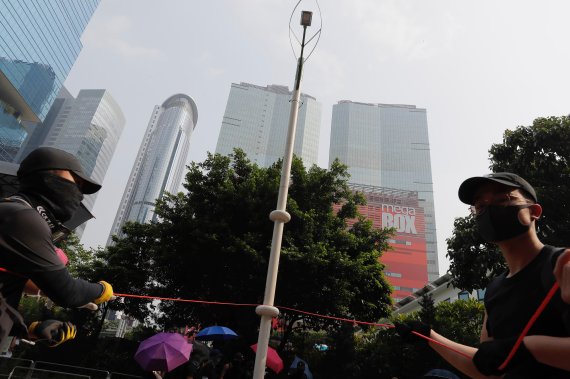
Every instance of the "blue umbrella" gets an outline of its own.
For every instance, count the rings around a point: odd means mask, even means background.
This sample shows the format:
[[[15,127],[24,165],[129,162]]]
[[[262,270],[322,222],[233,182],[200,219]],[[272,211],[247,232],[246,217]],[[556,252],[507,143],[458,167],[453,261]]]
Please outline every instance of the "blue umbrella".
[[[297,356],[296,355],[290,367],[291,368],[296,369],[299,362],[303,362],[305,366],[304,370],[305,376],[306,374],[307,379],[313,379],[313,376],[310,370],[309,369],[308,364],[303,360]]]
[[[229,340],[227,339],[237,338],[238,336],[234,331],[229,328],[221,326],[213,326],[202,329],[198,334],[194,337],[199,340],[210,341]]]

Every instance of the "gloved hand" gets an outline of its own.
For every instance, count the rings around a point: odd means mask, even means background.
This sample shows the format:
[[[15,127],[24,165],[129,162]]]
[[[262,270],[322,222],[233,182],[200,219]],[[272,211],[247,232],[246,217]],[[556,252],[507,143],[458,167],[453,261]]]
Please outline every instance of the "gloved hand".
[[[511,368],[519,365],[523,362],[534,361],[535,359],[525,346],[524,341],[520,345],[512,359],[509,362],[504,370],[499,370],[499,368],[508,356],[518,337],[514,337],[506,339],[500,339],[483,342],[476,353],[473,357],[473,362],[479,371],[485,375],[502,375]]]
[[[97,305],[108,301],[112,299],[113,297],[113,290],[112,286],[108,283],[104,281],[100,281],[99,284],[101,284],[103,288],[101,294],[98,298],[93,300],[93,303],[97,304]]]
[[[409,342],[413,342],[422,341],[427,342],[427,340],[420,337],[411,332],[415,332],[424,336],[429,337],[431,333],[431,327],[427,324],[420,321],[413,320],[405,323],[394,322],[396,332],[402,337],[404,341]]]
[[[51,348],[59,345],[64,342],[75,338],[77,331],[75,326],[68,322],[63,322],[56,320],[47,320],[43,321],[36,321],[30,324],[28,328],[28,333],[32,339],[41,340],[45,340]]]

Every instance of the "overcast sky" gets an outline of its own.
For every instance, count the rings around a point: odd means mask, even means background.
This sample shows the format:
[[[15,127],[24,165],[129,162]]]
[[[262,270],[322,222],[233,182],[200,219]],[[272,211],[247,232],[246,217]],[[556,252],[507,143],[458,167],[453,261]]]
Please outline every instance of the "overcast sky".
[[[467,207],[457,199],[457,187],[466,177],[488,173],[488,150],[493,143],[501,143],[503,130],[529,124],[537,117],[566,115],[570,113],[570,50],[568,46],[570,1],[552,1],[362,0],[321,0],[323,22],[322,39],[305,67],[302,91],[315,97],[323,104],[319,165],[327,167],[332,105],[342,100],[376,103],[411,104],[427,109],[435,203],[440,269],[442,275],[448,267],[445,240],[450,237],[454,218],[467,215]],[[217,0],[199,1],[177,0],[102,0],[83,36],[83,49],[65,84],[74,96],[81,89],[107,89],[121,106],[127,122],[94,209],[97,219],[89,222],[82,241],[87,246],[104,246],[153,107],[176,93],[186,93],[195,100],[198,108],[198,123],[191,140],[189,161],[203,161],[208,151],[214,152],[231,83],[243,81],[259,85],[277,84],[293,86],[296,63],[289,44],[288,23],[296,0]],[[300,8],[315,10],[314,1],[302,0]],[[319,23],[315,13],[312,25]]]

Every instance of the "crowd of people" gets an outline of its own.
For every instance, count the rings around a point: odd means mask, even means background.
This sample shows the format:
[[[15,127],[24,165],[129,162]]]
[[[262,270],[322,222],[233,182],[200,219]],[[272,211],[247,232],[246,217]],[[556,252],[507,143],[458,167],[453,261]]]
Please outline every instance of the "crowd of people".
[[[246,361],[242,353],[235,353],[230,360],[226,359],[220,350],[214,349],[205,354],[203,352],[194,350],[190,360],[171,371],[167,372],[154,371],[146,376],[152,379],[201,379],[205,378],[210,379],[242,379],[251,378],[253,372],[251,362]],[[193,342],[194,348],[198,347],[201,350],[199,343]]]
[[[531,184],[516,174],[502,172],[466,179],[459,188],[459,199],[470,206],[480,234],[487,242],[496,244],[502,254],[508,270],[493,280],[484,294],[485,316],[481,329],[480,345],[476,347],[462,345],[446,338],[419,321],[396,325],[397,332],[408,341],[430,339],[426,343],[458,370],[471,377],[538,378],[570,378],[570,250],[543,244],[538,237],[536,225],[543,213],[537,194]],[[113,287],[104,280],[94,283],[71,277],[65,265],[65,258],[58,254],[54,242],[68,231],[64,224],[73,216],[80,206],[84,195],[96,193],[102,186],[86,176],[77,157],[59,149],[44,147],[32,151],[22,162],[18,171],[19,191],[0,201],[0,343],[13,336],[42,342],[54,347],[76,337],[76,328],[71,322],[55,320],[23,320],[17,310],[23,292],[41,293],[62,307],[85,307],[92,309],[113,298]],[[198,344],[189,362],[168,373],[154,372],[148,374],[155,378],[199,378],[220,379],[251,378],[253,364],[238,352],[228,359],[215,349],[203,349]],[[522,331],[554,284],[561,286],[521,342],[517,343]],[[303,363],[288,371],[288,377],[306,379]],[[444,347],[452,347],[461,355]]]

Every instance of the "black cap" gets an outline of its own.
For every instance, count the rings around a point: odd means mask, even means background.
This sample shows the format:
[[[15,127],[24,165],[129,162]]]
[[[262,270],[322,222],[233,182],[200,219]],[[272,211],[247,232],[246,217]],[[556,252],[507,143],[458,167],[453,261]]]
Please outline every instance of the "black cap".
[[[493,173],[483,176],[470,178],[466,180],[460,185],[458,193],[461,201],[467,204],[473,204],[474,195],[481,185],[491,182],[499,183],[508,186],[517,188],[526,191],[536,203],[537,199],[536,193],[532,186],[525,180],[516,174],[505,172],[500,172],[498,173]]]
[[[40,147],[31,152],[27,157],[23,159],[17,172],[17,176],[21,178],[39,171],[50,170],[68,170],[83,180],[81,191],[85,194],[91,194],[100,190],[101,185],[90,179],[84,172],[79,160],[71,154],[62,150],[50,147]]]

